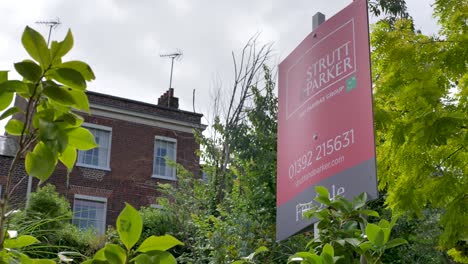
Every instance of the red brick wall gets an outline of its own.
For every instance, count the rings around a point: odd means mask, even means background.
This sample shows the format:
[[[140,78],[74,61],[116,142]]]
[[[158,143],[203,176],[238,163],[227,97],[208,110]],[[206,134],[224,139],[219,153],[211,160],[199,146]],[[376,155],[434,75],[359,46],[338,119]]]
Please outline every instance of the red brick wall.
[[[27,183],[28,181],[27,175],[25,171],[24,165],[24,161],[22,158],[17,164],[14,170],[11,187],[16,186],[16,187],[11,197],[10,201],[10,205],[14,208],[20,208],[24,206],[26,198]],[[0,185],[2,185],[2,195],[4,194],[6,187],[8,171],[13,160],[13,158],[8,156],[3,156],[3,154],[0,158]]]
[[[111,170],[107,171],[75,166],[68,180],[66,169],[63,165],[59,164],[48,182],[54,184],[57,190],[68,198],[72,206],[75,194],[103,197],[107,198],[107,225],[115,225],[115,220],[124,206],[125,201],[137,208],[154,203],[157,196],[156,183],[177,183],[169,180],[152,179],[154,144],[155,136],[162,136],[177,139],[177,162],[193,173],[198,177],[200,172],[199,167],[199,159],[195,153],[199,148],[192,133],[180,132],[131,122],[96,116],[85,116],[86,122],[105,126],[112,128],[110,166]],[[87,92],[90,103],[105,106],[182,121],[192,124],[196,127],[201,127],[201,114],[159,106],[93,92]],[[9,166],[10,157],[0,156],[0,184],[6,181],[6,171]],[[16,198],[18,204],[23,203],[26,196],[27,178],[18,186]],[[24,169],[24,160],[21,160],[17,170],[16,181],[26,176]],[[19,106],[24,106],[24,101],[19,100],[15,103]],[[36,190],[37,180],[33,184],[32,190]]]
[[[198,176],[199,172],[199,159],[195,152],[199,147],[191,133],[180,132],[124,121],[96,116],[86,117],[86,122],[103,126],[112,127],[112,132],[110,165],[111,171],[107,171],[75,166],[69,178],[69,186],[66,186],[66,169],[62,166],[58,167],[49,181],[57,186],[57,191],[66,195],[73,206],[74,194],[90,195],[108,198],[107,209],[107,225],[115,225],[115,220],[124,206],[125,201],[137,208],[154,203],[157,195],[156,188],[156,183],[172,183],[173,181],[152,178],[154,145],[155,136],[162,136],[177,139],[177,162]]]

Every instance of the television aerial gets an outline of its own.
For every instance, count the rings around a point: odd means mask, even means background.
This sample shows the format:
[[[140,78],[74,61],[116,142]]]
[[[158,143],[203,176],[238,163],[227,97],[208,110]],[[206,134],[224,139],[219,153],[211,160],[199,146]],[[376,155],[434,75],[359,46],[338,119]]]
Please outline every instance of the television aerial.
[[[49,46],[52,29],[57,28],[61,23],[59,18],[58,17],[54,20],[38,21],[34,22],[37,24],[40,24],[45,25],[49,27],[49,31],[47,43],[47,46]]]
[[[166,57],[171,59],[171,66],[170,77],[169,88],[172,88],[172,81],[173,69],[174,61],[175,59],[179,61],[182,59],[183,54],[181,50],[179,49],[177,49],[177,51],[173,53],[167,54],[160,54],[160,57]]]

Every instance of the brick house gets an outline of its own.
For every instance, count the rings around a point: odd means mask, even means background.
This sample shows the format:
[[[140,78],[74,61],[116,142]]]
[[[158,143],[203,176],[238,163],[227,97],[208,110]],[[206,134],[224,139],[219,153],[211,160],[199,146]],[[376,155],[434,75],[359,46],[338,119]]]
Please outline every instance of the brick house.
[[[81,114],[85,119],[83,126],[89,129],[94,135],[99,147],[88,151],[79,151],[75,167],[71,173],[67,185],[66,174],[66,168],[60,164],[48,181],[56,186],[58,192],[66,196],[71,203],[74,213],[73,222],[80,227],[94,226],[99,233],[104,232],[107,225],[115,225],[115,220],[124,206],[125,201],[137,208],[155,204],[155,199],[158,195],[155,188],[157,183],[176,183],[177,179],[175,169],[167,165],[164,156],[174,160],[196,175],[200,175],[199,158],[195,153],[199,148],[194,136],[194,130],[204,130],[205,126],[201,124],[201,114],[180,110],[178,106],[178,98],[174,97],[174,91],[172,87],[158,99],[157,105],[122,98],[89,91],[87,93],[90,104],[91,115]],[[0,161],[0,185],[4,176],[4,157]],[[37,183],[33,181],[31,190],[34,190]],[[25,189],[23,182],[21,190]]]

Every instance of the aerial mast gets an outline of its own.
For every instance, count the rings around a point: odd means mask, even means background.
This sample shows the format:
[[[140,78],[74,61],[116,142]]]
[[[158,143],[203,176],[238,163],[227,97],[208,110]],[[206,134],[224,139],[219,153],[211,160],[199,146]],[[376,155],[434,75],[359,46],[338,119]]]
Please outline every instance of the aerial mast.
[[[170,77],[169,88],[172,88],[172,79],[173,71],[174,59],[180,60],[183,54],[181,50],[180,52],[179,48],[176,52],[168,54],[161,54],[160,57],[167,57],[171,59],[171,66]]]
[[[47,46],[49,46],[50,40],[52,29],[53,29],[59,26],[61,23],[59,19],[60,18],[56,18],[56,20],[40,21],[35,22],[36,24],[40,24],[45,25],[49,27],[49,31],[47,43]]]

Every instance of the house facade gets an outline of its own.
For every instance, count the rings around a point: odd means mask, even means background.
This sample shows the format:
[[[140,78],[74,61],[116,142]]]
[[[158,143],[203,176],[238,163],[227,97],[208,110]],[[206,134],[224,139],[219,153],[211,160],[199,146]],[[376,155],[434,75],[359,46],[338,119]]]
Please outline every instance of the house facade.
[[[87,92],[90,105],[91,115],[81,113],[85,120],[82,126],[90,130],[99,146],[94,149],[86,151],[79,151],[75,166],[68,179],[66,168],[59,164],[48,182],[54,184],[59,192],[68,198],[74,211],[73,222],[80,227],[84,228],[92,226],[100,233],[104,232],[107,225],[115,225],[115,220],[127,202],[138,208],[142,206],[154,205],[158,196],[156,189],[157,183],[168,183],[177,184],[177,178],[175,169],[166,163],[166,157],[177,162],[197,176],[200,174],[199,163],[199,158],[196,153],[200,146],[195,139],[194,130],[202,131],[205,127],[201,122],[202,114],[179,110],[178,105],[178,98],[174,97],[174,90],[171,88],[160,97],[157,104],[151,104],[108,95],[94,92]],[[34,190],[37,182],[32,180],[30,189]]]

